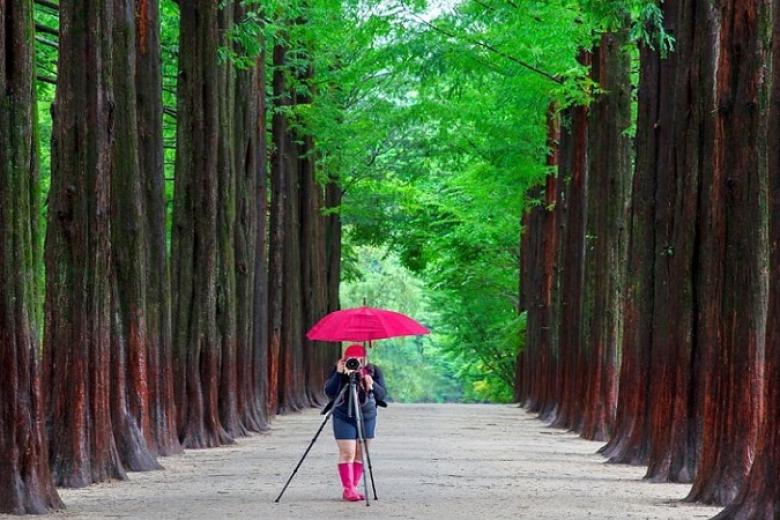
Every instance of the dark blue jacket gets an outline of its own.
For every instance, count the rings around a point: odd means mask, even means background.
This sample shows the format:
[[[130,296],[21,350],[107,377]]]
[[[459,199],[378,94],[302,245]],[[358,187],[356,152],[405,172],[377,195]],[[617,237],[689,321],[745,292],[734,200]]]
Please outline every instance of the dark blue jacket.
[[[385,383],[383,375],[380,369],[375,365],[370,364],[365,367],[369,372],[374,380],[373,391],[367,394],[362,385],[358,384],[358,394],[361,405],[361,410],[364,418],[369,419],[375,417],[377,413],[377,405],[382,406],[386,406],[385,400],[386,396]],[[348,396],[345,394],[344,398],[334,403],[334,399],[338,396],[341,390],[344,386],[349,384],[349,378],[346,374],[338,373],[334,367],[328,377],[325,384],[325,393],[331,400],[322,412],[326,413],[330,408],[335,406],[333,414],[343,419],[348,419]]]

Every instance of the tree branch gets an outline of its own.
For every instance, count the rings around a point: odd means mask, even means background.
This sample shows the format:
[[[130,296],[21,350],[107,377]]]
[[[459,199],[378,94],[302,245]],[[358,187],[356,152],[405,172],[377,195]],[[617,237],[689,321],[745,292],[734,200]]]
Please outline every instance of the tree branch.
[[[36,23],[35,26],[35,31],[51,35],[59,38],[59,34],[58,30],[52,28],[45,25],[44,24]]]
[[[500,50],[485,42],[478,40],[473,40],[465,36],[459,36],[428,21],[420,17],[413,13],[409,13],[417,20],[435,31],[455,39],[464,40],[470,44],[481,47],[518,65],[547,79],[559,84],[563,84],[563,80],[558,77],[524,61],[514,56],[508,54]]]
[[[40,6],[50,9],[54,11],[59,11],[59,5],[56,3],[49,0],[34,0],[34,3]]]
[[[56,86],[57,84],[56,78],[49,77],[44,75],[38,74],[37,77],[38,80],[45,83],[51,84]]]
[[[35,39],[35,40],[43,44],[56,49],[60,49],[58,43],[37,35],[36,34]]]

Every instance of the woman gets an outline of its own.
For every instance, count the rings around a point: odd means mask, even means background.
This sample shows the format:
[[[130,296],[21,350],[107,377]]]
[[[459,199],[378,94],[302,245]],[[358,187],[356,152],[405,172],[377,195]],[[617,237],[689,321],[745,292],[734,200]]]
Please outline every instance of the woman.
[[[325,393],[331,400],[326,410],[333,406],[333,424],[334,434],[339,450],[339,460],[338,469],[342,484],[344,500],[353,501],[362,500],[366,497],[357,490],[363,471],[361,447],[357,441],[358,437],[357,418],[349,416],[349,389],[340,397],[341,390],[350,383],[346,365],[349,358],[357,358],[361,364],[356,374],[359,379],[358,393],[363,419],[366,444],[374,437],[377,415],[377,405],[386,406],[384,400],[386,395],[384,379],[381,370],[375,365],[366,364],[366,351],[361,345],[351,345],[345,351],[328,378],[325,385]]]

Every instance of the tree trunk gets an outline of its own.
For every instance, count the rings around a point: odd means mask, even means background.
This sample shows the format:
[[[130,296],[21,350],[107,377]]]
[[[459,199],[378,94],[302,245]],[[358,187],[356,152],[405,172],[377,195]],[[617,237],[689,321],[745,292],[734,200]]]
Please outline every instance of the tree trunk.
[[[556,174],[551,174],[546,178],[542,236],[543,235],[542,265],[543,273],[541,292],[541,317],[540,344],[541,364],[538,368],[541,375],[538,392],[540,396],[538,411],[541,419],[547,421],[554,419],[559,403],[555,397],[558,379],[558,354],[555,342],[555,332],[557,289],[557,260],[556,255],[559,251],[558,220],[564,202],[557,198],[559,191]],[[548,152],[546,164],[553,170],[559,162],[560,122],[553,103],[548,109],[547,118],[548,134],[547,138]]]
[[[147,244],[146,251],[146,290],[147,362],[151,428],[154,441],[152,448],[160,455],[164,456],[182,452],[177,433],[173,382],[169,261],[166,243],[166,222],[162,112],[162,89],[159,4],[158,0],[135,0],[135,64],[136,72],[135,76],[139,170],[142,180],[144,210],[142,217]]]
[[[519,259],[519,283],[518,314],[526,313],[526,327],[525,336],[516,358],[514,396],[515,401],[522,405],[526,404],[530,396],[530,391],[527,373],[527,348],[529,335],[527,322],[528,314],[528,300],[530,289],[529,271],[531,262],[530,229],[530,211],[522,211],[520,218]]]
[[[780,195],[780,10],[775,9],[772,14],[772,25],[771,88],[767,139],[768,143],[769,207],[769,239],[770,253],[769,264],[770,284],[766,336],[765,410],[754,461],[749,474],[736,497],[723,512],[716,516],[714,520],[773,520],[780,517],[780,481],[777,477],[777,469],[780,465],[780,282]]]
[[[651,370],[650,366],[653,336],[656,265],[666,258],[663,249],[671,238],[659,230],[660,239],[656,240],[656,230],[660,223],[668,220],[656,217],[656,195],[659,207],[673,206],[677,198],[673,190],[676,185],[671,150],[675,143],[672,139],[675,95],[679,90],[675,88],[676,52],[662,58],[660,50],[642,44],[640,52],[639,108],[635,143],[636,151],[636,169],[633,181],[625,300],[620,387],[614,436],[601,452],[614,463],[644,464],[648,461],[650,452],[650,429],[649,419]],[[673,0],[663,2],[664,24],[666,32],[677,35],[677,18],[679,4]],[[668,265],[662,271],[668,273]]]
[[[220,340],[220,362],[219,407],[221,422],[227,433],[234,437],[247,435],[247,430],[240,420],[238,406],[238,320],[236,240],[237,226],[237,189],[238,175],[235,150],[239,136],[235,134],[235,121],[243,115],[236,112],[236,69],[231,61],[218,64],[219,118],[218,147],[218,183],[217,246],[218,250],[217,307],[217,327]],[[226,35],[233,29],[236,3],[226,1],[224,7],[219,9],[219,33],[221,37],[220,45],[227,48],[231,45]]]
[[[279,385],[280,412],[298,411],[309,405],[306,395],[306,383],[303,346],[303,322],[301,270],[301,249],[306,246],[301,243],[301,175],[298,158],[302,155],[301,147],[291,130],[285,136],[287,154],[281,158],[286,170],[285,187],[287,191],[285,201],[287,206],[285,210],[287,216],[283,254],[283,281],[282,292],[283,308],[280,359],[280,376]]]
[[[568,184],[567,218],[565,231],[566,253],[560,287],[561,311],[558,347],[560,353],[561,401],[553,426],[573,429],[580,423],[582,411],[581,400],[586,374],[580,369],[582,348],[579,333],[581,329],[584,280],[585,228],[586,220],[588,163],[587,159],[588,139],[588,109],[584,107],[574,107],[568,110],[571,115],[571,127],[563,132],[561,139],[561,153],[559,171],[559,181]],[[590,54],[582,53],[580,61],[586,64],[590,62]]]
[[[665,7],[666,19],[676,19],[675,72],[673,77],[659,80],[663,89],[667,84],[673,89],[670,103],[661,101],[662,112],[659,124],[659,150],[656,187],[653,317],[652,342],[650,361],[649,413],[650,429],[647,478],[655,482],[690,482],[696,470],[699,414],[697,381],[700,346],[713,339],[706,336],[712,328],[700,316],[700,308],[713,294],[702,298],[701,278],[693,274],[700,269],[698,263],[716,258],[705,254],[697,227],[702,218],[702,202],[709,198],[701,182],[710,175],[712,150],[713,74],[713,14],[708,5],[688,0],[680,0]]]
[[[126,468],[133,471],[161,469],[149,447],[154,445],[149,408],[146,306],[147,243],[143,218],[145,211],[142,178],[140,171],[135,79],[136,75],[134,2],[126,0],[113,0],[113,70],[118,72],[113,77],[114,103],[113,120],[115,137],[112,141],[111,214],[112,301],[111,316],[112,327],[111,342],[111,401],[114,436],[121,460]]]
[[[628,191],[630,184],[630,140],[624,133],[630,125],[630,59],[624,47],[629,36],[626,28],[603,34],[593,56],[592,77],[605,92],[595,100],[590,114],[588,200],[595,202],[588,205],[587,222],[587,244],[584,300],[583,343],[587,351],[587,361],[584,367],[588,379],[583,408],[584,416],[580,429],[582,437],[591,440],[608,440],[614,424],[617,394],[618,346],[621,340],[622,328],[621,307],[625,268],[625,247],[627,243],[625,228]]]
[[[556,379],[557,362],[555,358],[552,330],[554,303],[553,297],[555,274],[555,255],[557,251],[556,200],[557,187],[556,176],[548,175],[543,186],[531,188],[529,197],[533,206],[530,210],[527,222],[528,248],[524,302],[527,306],[527,333],[520,377],[525,379],[527,397],[526,404],[529,411],[537,413],[545,420],[554,415],[557,405],[552,396]],[[548,112],[548,146],[547,165],[553,167],[558,164],[558,142],[560,138],[560,127],[553,106]]]
[[[333,312],[340,309],[341,255],[342,223],[340,214],[343,192],[337,177],[331,177],[325,186],[324,203],[328,214],[325,220],[325,253],[326,275],[326,309],[327,313]],[[329,364],[341,356],[341,343],[332,343],[327,346],[324,354]]]
[[[528,189],[526,200],[529,207],[522,232],[526,235],[524,239],[526,250],[524,268],[525,283],[521,286],[524,293],[523,299],[527,308],[526,335],[524,349],[522,354],[521,389],[525,397],[523,404],[530,412],[538,412],[540,407],[539,382],[542,378],[540,371],[540,346],[543,340],[542,312],[544,308],[542,301],[544,274],[543,256],[544,242],[543,232],[546,209],[544,203],[545,188],[539,184]]]
[[[327,314],[327,273],[325,233],[325,217],[321,214],[324,198],[323,188],[316,179],[315,160],[308,154],[300,158],[302,212],[301,210],[302,280],[304,320],[302,332],[308,330],[318,321]],[[333,361],[329,356],[327,345],[321,342],[313,342],[303,337],[303,346],[306,376],[307,400],[316,406],[324,405],[327,401],[324,394],[324,388],[326,369]],[[304,145],[307,151],[313,151],[313,144],[311,136],[304,136]]]
[[[272,124],[273,151],[271,156],[272,166],[271,186],[272,190],[271,201],[269,242],[268,309],[269,322],[268,351],[268,409],[271,414],[278,414],[280,403],[279,398],[280,388],[281,354],[283,305],[284,253],[287,217],[287,178],[288,174],[285,161],[288,153],[287,122],[282,110],[289,105],[289,95],[284,77],[285,51],[284,46],[276,44],[273,50],[273,94],[276,104],[273,111]]]
[[[46,252],[47,288],[46,292],[44,357],[51,464],[55,482],[61,486],[78,487],[113,478],[126,478],[113,436],[110,401],[111,331],[111,313],[110,188],[112,180],[112,142],[114,138],[113,94],[111,73],[112,51],[112,2],[91,0],[80,2],[63,2],[60,6],[60,47],[58,84],[53,113],[52,172],[49,200]]]
[[[702,344],[701,362],[704,400],[701,457],[689,499],[707,503],[726,504],[734,499],[740,487],[744,485],[753,460],[759,425],[764,407],[762,395],[766,306],[766,216],[765,212],[766,166],[766,76],[764,63],[767,55],[764,30],[769,4],[763,0],[727,0],[720,4],[719,20],[720,24],[716,82],[716,107],[712,178],[703,179],[709,205],[705,207],[707,220],[703,227],[704,255],[719,257],[720,261],[704,264],[701,272],[705,290],[722,289],[712,300],[705,299],[704,320],[711,316],[716,319],[703,322],[715,334],[714,341]]]
[[[38,144],[37,139],[37,107],[34,83],[34,39],[33,4],[31,0],[4,0],[0,4],[0,283],[0,363],[3,368],[3,376],[0,380],[0,465],[0,513],[43,513],[62,507],[49,470],[48,449],[43,423],[44,416],[39,363],[39,327],[37,267],[40,261]]]
[[[216,321],[218,266],[217,218],[218,214],[217,200],[219,187],[219,134],[219,88],[217,55],[220,42],[218,31],[218,4],[209,0],[195,0],[180,5],[180,43],[177,124],[176,185],[174,203],[172,292],[176,295],[174,311],[174,339],[176,395],[179,435],[184,447],[195,448],[218,446],[233,441],[222,426],[219,415],[220,343]]]
[[[252,431],[263,431],[268,428],[265,408],[264,385],[266,379],[265,362],[267,323],[267,264],[265,258],[266,205],[265,178],[265,114],[264,55],[260,55],[252,68],[237,71],[234,101],[234,159],[237,187],[236,236],[235,241],[237,312],[237,402],[239,419],[244,427]],[[236,4],[236,20],[242,20],[248,8]]]

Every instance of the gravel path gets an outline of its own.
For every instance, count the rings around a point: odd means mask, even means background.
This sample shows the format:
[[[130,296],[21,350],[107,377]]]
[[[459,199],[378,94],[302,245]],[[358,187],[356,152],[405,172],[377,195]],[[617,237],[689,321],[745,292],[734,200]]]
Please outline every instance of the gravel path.
[[[271,434],[242,439],[233,447],[194,451],[162,460],[166,471],[132,474],[130,481],[96,485],[85,489],[60,491],[69,509],[50,516],[54,519],[106,519],[110,518],[156,520],[181,519],[319,519],[364,518],[369,511],[374,518],[472,520],[521,519],[592,519],[710,519],[719,509],[679,503],[688,491],[687,485],[659,485],[641,481],[644,468],[605,464],[602,457],[594,454],[601,444],[582,440],[576,436],[550,428],[515,406],[489,405],[393,405],[381,411],[377,429],[378,438],[372,452],[379,499],[368,511],[363,503],[343,503],[336,471],[336,449],[327,426],[279,505],[272,502],[322,420],[315,410],[275,419]]]

